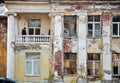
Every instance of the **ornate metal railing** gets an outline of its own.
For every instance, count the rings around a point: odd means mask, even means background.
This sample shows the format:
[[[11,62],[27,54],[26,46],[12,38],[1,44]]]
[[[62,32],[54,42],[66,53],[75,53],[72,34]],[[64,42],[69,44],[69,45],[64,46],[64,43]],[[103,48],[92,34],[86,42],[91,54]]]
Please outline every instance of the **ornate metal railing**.
[[[18,44],[50,44],[51,42],[51,36],[49,35],[19,35],[15,36],[15,43]]]

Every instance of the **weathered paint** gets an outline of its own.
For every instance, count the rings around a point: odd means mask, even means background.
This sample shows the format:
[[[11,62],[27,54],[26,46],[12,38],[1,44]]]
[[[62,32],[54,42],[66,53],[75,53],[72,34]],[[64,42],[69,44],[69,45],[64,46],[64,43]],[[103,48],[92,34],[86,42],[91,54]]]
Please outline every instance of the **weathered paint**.
[[[111,47],[109,46],[111,46],[110,42],[111,44],[110,30],[110,26],[112,25],[110,25],[112,17],[112,16],[111,12],[103,12],[101,16],[101,21],[102,19],[101,23],[102,21],[102,27],[103,31],[102,29],[103,44],[103,69],[105,70],[112,71],[111,67],[112,69],[111,61],[112,63],[111,59],[112,61],[111,54],[111,50],[110,52]],[[112,80],[112,74],[109,74],[105,73],[104,79],[108,80]]]
[[[72,39],[70,38],[68,39],[64,39],[63,41],[63,45],[64,53],[68,53],[72,52]]]
[[[78,16],[78,67],[79,69],[80,65],[84,65],[85,69],[86,67],[86,61],[87,57],[86,48],[86,43],[87,39],[86,41],[87,35],[86,37],[87,33],[86,29],[87,25],[87,19],[86,21],[87,16],[87,13],[79,13]]]
[[[102,51],[102,39],[100,38],[98,39],[87,39],[87,53],[101,53]]]
[[[111,47],[111,51],[114,53],[120,53],[120,39],[118,38],[112,38]]]
[[[62,53],[59,49],[59,51],[55,53],[55,71],[57,71],[58,75],[62,76]]]
[[[63,49],[62,45],[63,41],[62,36],[62,19],[61,14],[59,14],[55,16],[55,21],[54,34],[54,54],[55,62],[55,66],[54,70],[57,71],[58,75],[60,75],[61,77],[62,73],[62,47]]]
[[[63,42],[63,49],[64,53],[72,53],[70,52],[74,53],[77,53],[77,46],[78,48],[77,43],[77,39],[75,38],[67,38],[69,39],[64,39]]]

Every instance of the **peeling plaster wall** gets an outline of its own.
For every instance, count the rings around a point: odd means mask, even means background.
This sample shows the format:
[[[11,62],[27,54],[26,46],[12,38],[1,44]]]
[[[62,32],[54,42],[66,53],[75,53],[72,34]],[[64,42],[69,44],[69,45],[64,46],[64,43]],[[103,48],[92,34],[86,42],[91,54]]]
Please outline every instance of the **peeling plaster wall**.
[[[102,39],[100,38],[98,39],[87,39],[87,53],[101,53],[102,51]]]
[[[118,38],[112,38],[111,47],[111,51],[114,53],[120,53],[120,39]]]
[[[72,53],[70,52],[75,53],[77,53],[77,46],[78,48],[77,43],[77,39],[72,38],[74,39],[70,38],[68,39],[64,39],[63,42],[63,49],[64,53]]]

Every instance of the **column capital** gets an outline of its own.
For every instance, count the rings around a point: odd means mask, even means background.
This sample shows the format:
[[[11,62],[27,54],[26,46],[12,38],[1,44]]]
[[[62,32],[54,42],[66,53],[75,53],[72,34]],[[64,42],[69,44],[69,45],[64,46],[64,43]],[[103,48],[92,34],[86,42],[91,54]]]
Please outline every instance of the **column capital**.
[[[10,15],[17,16],[17,13],[13,12],[8,12],[7,15],[9,16]]]
[[[63,16],[65,14],[62,12],[51,12],[50,14],[49,12],[49,17],[54,16]]]
[[[82,12],[81,14],[81,12],[77,12],[77,16],[87,16],[87,13],[86,12]]]
[[[77,15],[79,18],[80,22],[85,22],[87,18],[87,13],[79,13],[78,11]]]

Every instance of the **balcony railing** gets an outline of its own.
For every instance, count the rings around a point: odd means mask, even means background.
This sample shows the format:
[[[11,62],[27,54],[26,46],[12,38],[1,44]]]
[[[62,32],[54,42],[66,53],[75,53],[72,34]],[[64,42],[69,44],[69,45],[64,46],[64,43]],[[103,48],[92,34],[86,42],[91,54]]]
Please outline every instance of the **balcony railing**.
[[[15,38],[15,43],[18,44],[50,44],[51,40],[51,36],[49,35],[17,35]]]

